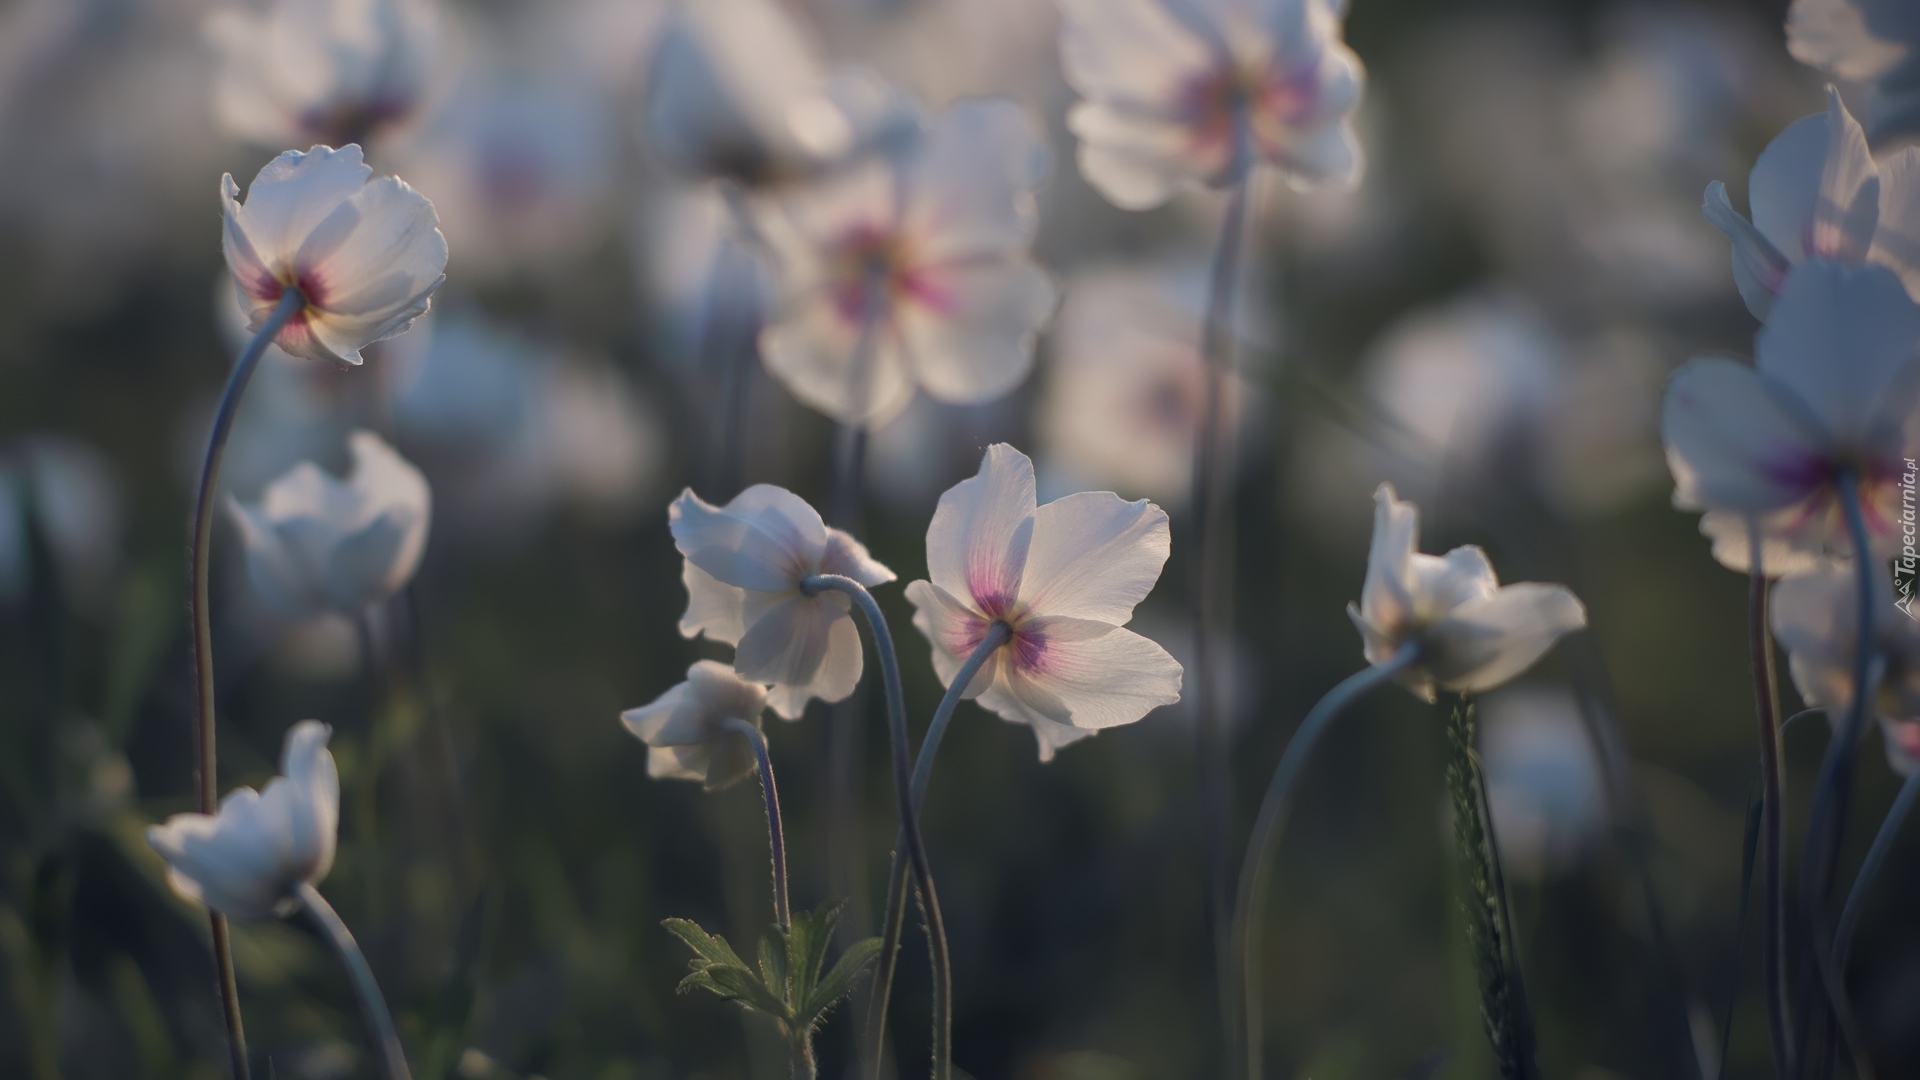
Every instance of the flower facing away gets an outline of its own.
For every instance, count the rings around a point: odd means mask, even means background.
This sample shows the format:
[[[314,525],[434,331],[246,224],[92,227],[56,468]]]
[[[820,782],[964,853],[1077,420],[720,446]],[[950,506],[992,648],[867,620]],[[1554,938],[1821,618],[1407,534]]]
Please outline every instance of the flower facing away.
[[[415,0],[274,0],[266,11],[235,7],[216,12],[207,20],[207,33],[219,56],[215,88],[215,109],[221,123],[235,135],[268,146],[319,142],[333,145],[362,142],[414,115],[425,90],[434,47],[434,25],[428,8]]]
[[[1436,688],[1463,693],[1481,693],[1507,682],[1531,667],[1563,636],[1586,626],[1586,613],[1579,599],[1563,585],[1527,582],[1501,586],[1483,550],[1473,545],[1458,547],[1440,557],[1418,551],[1419,514],[1416,506],[1399,500],[1390,484],[1382,484],[1375,492],[1376,513],[1367,571],[1360,604],[1349,604],[1348,614],[1363,637],[1365,658],[1373,665],[1384,664],[1408,643],[1418,643],[1418,656],[1398,679],[1427,701],[1436,700]]]
[[[339,786],[335,763],[326,746],[332,729],[316,720],[295,723],[286,736],[280,776],[271,780],[262,793],[241,786],[223,798],[216,816],[185,812],[147,830],[148,843],[169,863],[168,879],[177,893],[235,919],[259,919],[292,910],[292,893],[302,884],[316,884],[328,874],[334,858],[338,822]]]
[[[1748,182],[1752,221],[1732,210],[1724,184],[1716,181],[1708,186],[1704,206],[1706,216],[1732,240],[1733,273],[1742,296],[1755,317],[1765,319],[1792,266],[1810,258],[1858,265],[1867,261],[1887,266],[1900,275],[1910,292],[1920,296],[1920,148],[1908,148],[1878,164],[1871,155],[1865,134],[1830,86],[1828,111],[1794,123],[1772,141],[1756,162]]]
[[[1037,506],[1034,470],[1028,457],[1004,443],[988,447],[978,474],[943,493],[927,533],[929,579],[910,583],[904,593],[916,608],[914,624],[930,641],[936,673],[947,686],[996,622],[1007,623],[1012,636],[982,667],[963,693],[1006,719],[1033,727],[1043,762],[1060,748],[1107,728],[1135,722],[1152,709],[1180,700],[1182,667],[1157,643],[1123,628],[1136,606],[1154,588],[1170,549],[1168,516],[1146,500],[1128,503],[1111,492],[1081,492]]]
[[[759,717],[769,703],[766,686],[740,677],[735,670],[717,661],[701,660],[688,668],[688,678],[648,705],[623,712],[620,718],[629,731],[649,746],[648,773],[653,778],[698,780],[710,791],[726,786],[751,773],[756,766],[752,749],[725,729],[727,719],[739,719],[759,728]]]
[[[997,399],[1021,383],[1032,368],[1034,339],[1055,308],[1055,286],[1026,253],[1038,221],[1032,193],[1049,168],[1046,147],[1028,117],[1008,101],[972,101],[953,105],[906,152],[875,158],[788,194],[766,224],[780,270],[776,321],[762,332],[760,342],[767,368],[802,402],[844,423],[878,427],[904,409],[917,386],[939,401],[969,405]]]
[[[1775,634],[1789,655],[1789,670],[1795,686],[1807,706],[1825,709],[1836,720],[1852,702],[1858,631],[1858,579],[1854,567],[1830,563],[1780,581],[1773,591],[1771,619]],[[1889,762],[1901,775],[1910,775],[1920,764],[1920,623],[1889,603],[1876,601],[1872,647],[1885,666],[1872,705],[1881,723]]]
[[[431,295],[443,281],[448,252],[431,202],[396,177],[373,179],[357,145],[336,150],[320,145],[305,153],[288,151],[267,165],[250,184],[244,204],[231,174],[222,177],[225,257],[250,330],[258,330],[279,303],[288,287],[298,287],[307,304],[278,332],[274,343],[292,355],[358,364],[363,346],[401,334],[429,308]]]
[[[670,527],[677,547],[686,559],[683,576],[690,604],[679,625],[686,637],[701,635],[736,646],[734,666],[743,677],[772,685],[768,703],[785,719],[799,719],[810,697],[839,702],[854,691],[863,670],[862,649],[849,598],[835,590],[806,595],[801,581],[816,574],[842,575],[870,588],[895,579],[894,573],[870,557],[864,546],[841,530],[828,528],[811,505],[783,488],[761,484],[749,488],[722,507],[712,506],[687,489],[669,508]]]
[[[309,618],[331,611],[354,616],[394,594],[412,577],[424,552],[430,515],[430,491],[423,475],[374,434],[358,430],[348,440],[355,466],[346,480],[335,479],[310,462],[303,462],[267,487],[257,505],[229,499],[229,509],[244,539],[249,580],[262,599],[277,612],[291,618]]]
[[[1126,209],[1146,209],[1164,202],[1184,182],[1231,185],[1258,162],[1276,166],[1297,187],[1356,184],[1362,171],[1361,150],[1350,121],[1364,91],[1363,65],[1340,38],[1341,5],[1331,0],[1227,0],[1199,5],[1167,0],[1062,0],[1061,56],[1067,80],[1084,100],[1069,113],[1068,126],[1080,139],[1078,158],[1083,176],[1111,202]]]
[[[1870,115],[1875,141],[1920,130],[1920,9],[1907,0],[1794,0],[1786,16],[1787,47],[1794,58],[1841,80],[1874,84]]]
[[[1764,572],[1777,576],[1806,568],[1822,555],[1851,552],[1852,544],[1839,493],[1844,474],[1856,481],[1871,543],[1890,543],[1898,536],[1899,478],[1920,426],[1920,311],[1893,272],[1876,264],[1856,267],[1813,260],[1794,268],[1756,339],[1754,366],[1723,358],[1695,358],[1672,376],[1663,407],[1662,434],[1675,484],[1675,508],[1706,511],[1700,530],[1714,540],[1715,559],[1736,570],[1749,570],[1749,520],[1760,530]]]

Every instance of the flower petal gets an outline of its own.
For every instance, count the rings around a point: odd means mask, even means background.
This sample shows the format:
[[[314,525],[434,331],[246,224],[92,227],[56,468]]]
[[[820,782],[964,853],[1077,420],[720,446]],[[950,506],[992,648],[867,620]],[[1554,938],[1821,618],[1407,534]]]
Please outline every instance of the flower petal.
[[[1006,690],[1030,709],[1052,720],[1085,729],[1101,729],[1135,722],[1154,708],[1179,701],[1184,672],[1180,664],[1155,643],[1131,631],[1098,621],[1060,617],[1039,617],[1022,622],[1017,642],[1007,654],[1016,659],[1003,665]]]
[[[1813,473],[1827,452],[1824,436],[1785,391],[1746,365],[1722,358],[1697,358],[1685,364],[1670,380],[1663,407],[1662,434],[1676,482],[1675,505],[1683,509],[1714,508],[1763,513],[1794,503],[1825,479]]]
[[[859,630],[851,616],[833,620],[828,626],[826,651],[811,681],[803,684],[774,683],[769,692],[768,704],[781,718],[796,721],[803,715],[808,702],[815,697],[828,703],[843,701],[853,693],[861,677],[864,662]]]
[[[678,625],[683,637],[691,638],[704,634],[710,639],[731,645],[736,644],[745,631],[742,612],[746,591],[718,580],[688,561],[683,561],[682,579],[689,596],[688,606]]]
[[[722,583],[750,590],[779,593],[797,589],[800,578],[815,571],[826,548],[826,528],[817,511],[803,500],[782,488],[762,484],[748,488],[724,507],[713,507],[688,489],[669,507],[670,528],[677,548],[693,564]]]
[[[1074,90],[1090,100],[1119,102],[1171,110],[1190,81],[1210,70],[1223,59],[1209,43],[1160,0],[1061,0],[1060,54],[1064,75]]]
[[[949,265],[925,273],[927,301],[900,303],[896,318],[902,344],[919,384],[935,399],[953,404],[976,404],[1002,397],[1025,381],[1033,366],[1035,337],[1053,313],[1058,292],[1047,273],[1024,257]]]
[[[1001,684],[995,683],[978,696],[978,704],[1009,722],[1029,726],[1035,734],[1038,744],[1039,760],[1043,763],[1050,762],[1060,748],[1093,736],[1096,732],[1092,729],[1080,728],[1054,720],[1042,713],[1035,711]]]
[[[1388,638],[1399,637],[1413,620],[1416,593],[1412,560],[1417,551],[1419,522],[1418,509],[1414,504],[1399,500],[1391,484],[1383,483],[1375,491],[1375,518],[1360,606],[1364,623]]]
[[[1732,209],[1724,183],[1716,180],[1707,186],[1702,210],[1710,222],[1727,235],[1731,243],[1732,272],[1738,289],[1749,310],[1756,318],[1764,321],[1774,297],[1782,286],[1790,266],[1785,256],[1745,218]]]
[[[1920,296],[1920,147],[1909,146],[1884,159],[1879,166],[1881,203],[1878,225],[1868,257],[1872,261],[1889,267],[1900,276],[1910,296]]]
[[[1769,143],[1756,160],[1749,177],[1748,197],[1753,225],[1789,262],[1798,263],[1809,257],[1815,219],[1821,193],[1821,182],[1832,136],[1829,116],[1824,113],[1803,118],[1785,129]]]
[[[1442,685],[1459,692],[1483,692],[1505,683],[1533,665],[1562,636],[1586,625],[1585,608],[1574,594],[1562,585],[1525,582],[1503,587],[1492,595],[1463,605],[1429,628],[1423,639],[1432,656],[1422,662]]]
[[[914,385],[899,337],[887,321],[870,330],[871,341],[862,344],[863,327],[844,318],[832,297],[824,292],[811,297],[761,332],[759,343],[765,367],[801,402],[840,422],[875,428],[896,416],[912,398]]]
[[[928,569],[931,582],[953,596],[970,600],[988,618],[1006,617],[1019,594],[1030,545],[1037,503],[1034,472],[1030,458],[1005,443],[995,443],[986,450],[978,475],[956,484],[941,496],[927,532]]]
[[[1231,162],[1229,155],[1209,147],[1195,149],[1190,132],[1169,120],[1149,115],[1128,113],[1093,102],[1081,102],[1068,111],[1067,126],[1081,140],[1075,157],[1082,177],[1112,204],[1126,210],[1146,210],[1165,203],[1182,183],[1189,180],[1207,180],[1222,173]]]
[[[1911,415],[1920,385],[1920,311],[1892,270],[1874,265],[1855,267],[1815,261],[1794,268],[1756,341],[1756,365],[1761,374],[1781,385],[1808,406],[1829,437],[1851,450],[1875,441],[1899,441],[1899,431]]]
[[[991,622],[939,586],[924,580],[917,580],[906,585],[904,595],[916,608],[912,623],[928,640],[932,648],[931,661],[943,686],[949,687],[966,660],[985,637]],[[962,695],[969,699],[977,697],[993,683],[997,667],[993,662],[983,665]]]
[[[1083,492],[1063,497],[1037,508],[1019,599],[1022,609],[1041,615],[1066,616],[1122,625],[1157,583],[1170,551],[1170,531],[1167,513],[1146,500],[1127,502],[1110,492]]]
[[[915,153],[903,179],[906,199],[899,229],[914,242],[916,258],[932,262],[992,256],[1022,250],[1030,243],[1039,219],[1032,194],[1050,170],[1050,153],[1034,120],[1018,106],[1005,98],[964,101],[946,108]]]
[[[857,629],[853,625],[848,598],[838,593],[825,593],[811,598],[795,593],[770,607],[749,624],[737,647],[734,665],[744,677],[794,691],[780,697],[781,716],[796,720],[808,697],[818,696],[827,701],[838,701],[850,694],[857,683],[863,663]],[[837,623],[846,628],[835,633]]]
[[[820,561],[820,573],[846,576],[869,588],[895,580],[896,576],[889,568],[872,558],[865,546],[845,531],[828,527],[825,548]]]
[[[281,864],[291,867],[301,881],[316,884],[328,874],[335,856],[339,811],[339,780],[336,764],[327,747],[332,728],[312,719],[297,722],[286,735],[281,768],[283,776],[270,782],[261,799],[274,800],[277,789],[287,801],[285,820],[289,827]]]
[[[259,172],[247,190],[245,202],[232,210],[235,223],[262,264],[282,275],[294,270],[296,253],[313,229],[365,186],[373,171],[363,160],[360,146],[349,145],[337,150],[319,145],[306,152],[288,151],[279,155]]]

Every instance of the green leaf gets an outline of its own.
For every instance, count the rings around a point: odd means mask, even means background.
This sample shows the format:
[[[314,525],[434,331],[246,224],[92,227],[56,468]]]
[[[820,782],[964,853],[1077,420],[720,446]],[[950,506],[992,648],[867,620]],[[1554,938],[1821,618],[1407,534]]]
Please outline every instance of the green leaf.
[[[710,934],[691,920],[670,918],[662,921],[662,926],[678,937],[698,954],[699,958],[709,964],[727,965],[744,968],[745,964],[724,939]]]
[[[798,1007],[812,998],[846,901],[836,901],[824,905],[812,912],[795,915],[790,938],[790,950],[793,984],[792,998]]]
[[[791,1014],[783,995],[770,989],[758,974],[747,966],[724,938],[710,934],[689,919],[667,919],[662,924],[697,953],[689,964],[691,971],[676,988],[678,993],[687,993],[694,989],[704,989],[749,1008],[765,1013],[783,1025],[791,1022]]]
[[[851,993],[857,981],[874,962],[881,950],[881,940],[876,936],[855,943],[844,952],[831,970],[812,987],[809,995],[796,1010],[800,1024],[810,1027],[838,1002]]]
[[[788,960],[789,944],[776,926],[769,926],[761,936],[758,956],[761,978],[766,987],[784,1002],[795,1000],[789,982]]]

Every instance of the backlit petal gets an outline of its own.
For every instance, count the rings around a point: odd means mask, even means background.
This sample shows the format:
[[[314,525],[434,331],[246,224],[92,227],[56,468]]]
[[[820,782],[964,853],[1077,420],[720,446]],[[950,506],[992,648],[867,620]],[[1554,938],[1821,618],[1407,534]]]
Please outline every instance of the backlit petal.
[[[982,613],[995,618],[1005,615],[1018,596],[1030,546],[1036,510],[1036,489],[1032,463],[1026,456],[1007,444],[995,443],[987,449],[978,474],[952,487],[941,496],[927,532],[928,571],[932,583],[954,596],[971,601]]]
[[[1084,492],[1063,497],[1037,508],[1020,595],[1021,607],[1039,615],[1076,617],[1121,625],[1130,620],[1133,609],[1155,587],[1170,552],[1170,531],[1167,513],[1146,500],[1127,502],[1110,492]]]
[[[1422,662],[1442,685],[1459,692],[1484,692],[1510,680],[1534,664],[1562,636],[1586,625],[1585,608],[1571,591],[1560,585],[1525,582],[1503,587],[1493,595],[1469,602],[1430,627],[1425,637],[1428,651]]]

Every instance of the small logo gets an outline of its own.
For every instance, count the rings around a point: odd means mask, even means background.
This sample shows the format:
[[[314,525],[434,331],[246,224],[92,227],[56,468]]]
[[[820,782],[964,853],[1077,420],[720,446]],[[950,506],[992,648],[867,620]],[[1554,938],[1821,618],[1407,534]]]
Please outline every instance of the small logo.
[[[1896,595],[1896,606],[1911,618],[1920,620],[1920,615],[1914,608],[1916,580],[1920,578],[1920,554],[1916,550],[1917,527],[1916,522],[1916,475],[1920,470],[1914,458],[1905,458],[1901,486],[1901,503],[1900,526],[1902,534],[1902,547],[1893,564],[1893,577]]]

